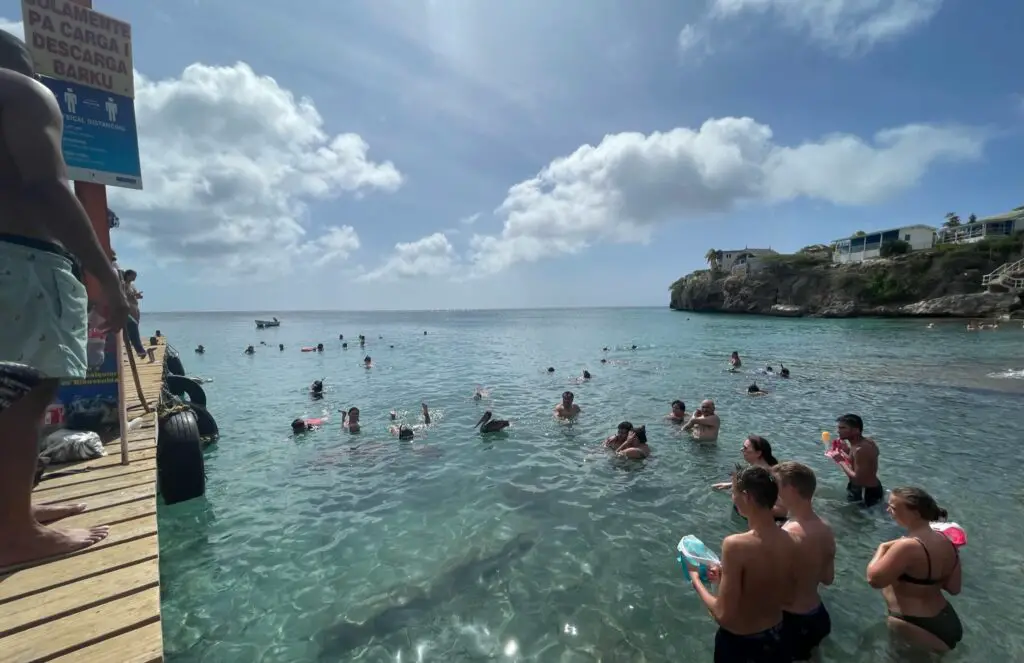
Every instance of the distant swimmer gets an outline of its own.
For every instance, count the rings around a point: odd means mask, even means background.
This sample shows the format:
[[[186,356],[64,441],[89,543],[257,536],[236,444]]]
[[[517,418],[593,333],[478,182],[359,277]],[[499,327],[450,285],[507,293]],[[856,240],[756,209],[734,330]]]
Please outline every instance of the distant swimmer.
[[[260,341],[260,345],[265,346],[267,346],[267,343],[264,341]]]
[[[608,352],[609,350],[609,348],[608,347],[604,347],[602,351],[604,352]]]
[[[788,379],[790,376],[790,370],[780,363],[780,371],[779,373],[782,378]]]
[[[244,354],[251,355],[255,354],[255,350],[253,345],[250,345],[245,349]]]
[[[360,430],[359,418],[360,420],[360,410],[356,407],[351,407],[348,411],[342,413],[342,428],[351,433],[358,433]]]
[[[323,419],[308,419],[296,418],[291,424],[293,433],[297,434],[304,433],[308,431],[318,430],[320,426],[324,421]]]
[[[625,443],[615,450],[618,457],[639,460],[644,459],[650,456],[651,451],[647,443],[646,429],[644,425],[632,429],[628,434]]]
[[[554,373],[555,371],[556,370],[552,367],[548,367],[546,370],[547,373]]]
[[[479,385],[475,388],[473,396],[473,400],[481,400],[484,398],[490,397],[490,391],[486,388]]]
[[[423,425],[409,425],[403,424],[390,426],[389,431],[392,435],[396,435],[401,440],[413,439],[417,430],[421,431],[431,424],[431,416],[426,402],[421,404],[423,421]],[[394,420],[396,412],[391,412],[392,418]]]
[[[349,348],[348,347],[348,343],[347,342],[343,342],[342,344],[342,348],[345,349]]]
[[[618,425],[616,433],[606,438],[603,444],[606,447],[615,450],[619,449],[626,441],[630,432],[633,430],[633,424],[628,421],[624,421],[619,424]]]
[[[582,376],[583,381],[584,380],[588,380],[592,379],[592,376],[588,370],[584,369]]]
[[[730,368],[733,370],[737,370],[741,368],[742,362],[740,357],[737,351],[732,351],[729,361]]]
[[[318,343],[316,347],[317,352],[322,352],[324,351],[324,347],[322,343]]]
[[[195,352],[195,353],[200,354],[204,354],[205,350],[204,346],[200,344],[196,347]]]
[[[310,391],[311,395],[315,398],[322,398],[323,394],[323,380],[315,380],[310,387]]]
[[[772,374],[773,372],[773,367],[767,364],[764,370],[766,374]]]
[[[671,404],[671,409],[669,414],[664,418],[675,423],[685,423],[686,419],[685,404],[682,400],[674,400]]]
[[[368,355],[363,359],[363,364],[364,368],[369,369],[373,367],[372,358]]]
[[[748,386],[747,391],[748,396],[764,396],[769,394],[759,387],[755,382]]]
[[[427,335],[428,333],[429,332],[425,331],[424,330],[423,335]]]
[[[704,442],[716,442],[721,424],[720,416],[715,413],[715,404],[712,399],[703,400],[688,422],[683,426],[683,430],[692,431],[692,436],[695,441]]]
[[[607,364],[608,362],[608,360],[604,358],[603,357],[600,361],[601,364]]]
[[[631,346],[631,350],[637,350],[637,344],[636,346],[635,344]]]
[[[285,349],[284,344],[279,344],[279,350],[282,351]]]
[[[478,422],[474,426],[474,428],[479,427],[482,433],[493,433],[501,431],[510,426],[510,422],[506,420],[492,419],[493,415],[490,411],[486,411]]]
[[[344,334],[339,334],[339,340],[344,340]]]
[[[572,419],[578,416],[581,411],[580,407],[574,401],[574,395],[572,391],[565,391],[562,395],[562,401],[555,407],[554,412],[558,418]]]

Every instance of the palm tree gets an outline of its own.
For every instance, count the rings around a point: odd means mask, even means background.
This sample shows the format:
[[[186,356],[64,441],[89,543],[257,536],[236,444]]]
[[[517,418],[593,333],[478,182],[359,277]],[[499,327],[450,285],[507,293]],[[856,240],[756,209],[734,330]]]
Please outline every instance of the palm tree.
[[[945,221],[942,227],[952,228],[957,227],[961,225],[961,221],[958,215],[954,212],[950,212],[945,215]]]
[[[719,263],[719,252],[712,248],[707,251],[705,255],[705,259],[711,269],[714,270],[718,269]]]

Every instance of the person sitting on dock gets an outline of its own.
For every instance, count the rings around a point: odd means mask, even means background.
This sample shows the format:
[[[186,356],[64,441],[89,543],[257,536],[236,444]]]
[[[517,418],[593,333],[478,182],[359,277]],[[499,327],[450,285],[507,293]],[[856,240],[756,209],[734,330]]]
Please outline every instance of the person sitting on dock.
[[[0,477],[0,568],[68,554],[95,544],[108,536],[108,527],[58,530],[45,525],[86,510],[84,505],[32,505],[31,494],[37,465],[39,433],[48,407],[55,399],[61,379],[85,379],[87,366],[87,293],[77,273],[76,259],[96,279],[106,305],[104,330],[120,334],[130,313],[121,278],[97,238],[88,215],[68,185],[61,141],[63,117],[53,93],[36,79],[32,56],[23,41],[8,32],[0,32],[0,101],[2,132],[0,147],[0,262],[6,275],[0,288],[0,308],[6,319],[0,330],[0,427],[5,441]]]

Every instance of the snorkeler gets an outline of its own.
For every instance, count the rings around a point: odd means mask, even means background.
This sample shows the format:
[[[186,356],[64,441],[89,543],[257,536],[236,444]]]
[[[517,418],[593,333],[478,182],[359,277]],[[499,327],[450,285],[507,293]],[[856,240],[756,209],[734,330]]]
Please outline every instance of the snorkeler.
[[[199,354],[203,354],[205,353],[205,349],[203,345],[201,344],[196,347],[195,352],[195,353]]]
[[[356,407],[351,407],[348,411],[342,413],[342,428],[351,433],[358,433],[360,430],[359,417],[360,419],[360,410]]]
[[[310,391],[311,395],[315,398],[321,398],[323,394],[323,379],[313,381],[310,387]]]
[[[481,433],[493,433],[501,431],[510,426],[510,422],[506,420],[493,419],[492,411],[485,411],[481,418],[474,426],[473,428],[480,427]]]
[[[583,372],[582,376],[582,380],[588,380],[592,379],[592,376],[588,370],[584,369]]]
[[[318,352],[322,352],[324,351],[324,347],[322,343],[318,343],[316,347],[316,351]]]
[[[254,355],[255,354],[255,350],[253,345],[250,345],[245,349],[244,354],[250,355]]]
[[[782,378],[787,378],[787,380],[790,376],[790,370],[780,363],[780,371],[779,373]]]
[[[282,344],[279,344],[279,350],[282,351],[285,349],[284,346],[283,342]]]

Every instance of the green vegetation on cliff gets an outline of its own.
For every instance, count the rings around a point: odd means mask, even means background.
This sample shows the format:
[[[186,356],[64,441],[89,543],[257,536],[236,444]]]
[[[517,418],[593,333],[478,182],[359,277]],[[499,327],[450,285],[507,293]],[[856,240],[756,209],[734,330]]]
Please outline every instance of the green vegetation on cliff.
[[[716,268],[699,270],[676,281],[671,287],[671,307],[682,310],[735,312],[790,315],[854,316],[859,315],[923,315],[978,316],[1011,311],[1020,305],[1016,298],[1007,294],[983,295],[982,277],[1004,264],[1024,258],[1024,234],[988,239],[972,244],[941,245],[930,250],[913,252],[898,243],[885,247],[887,258],[843,265],[832,264],[830,250],[820,245],[807,247],[794,254],[763,256],[749,270],[729,274]]]

